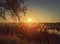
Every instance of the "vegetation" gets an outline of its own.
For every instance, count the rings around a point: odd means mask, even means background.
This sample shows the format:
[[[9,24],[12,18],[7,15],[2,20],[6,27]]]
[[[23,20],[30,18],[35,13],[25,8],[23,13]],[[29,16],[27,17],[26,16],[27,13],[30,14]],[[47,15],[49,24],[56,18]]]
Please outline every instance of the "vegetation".
[[[20,16],[19,15],[20,15],[20,13],[24,13],[24,16],[26,14],[27,6],[26,5],[24,5],[26,1],[27,2],[27,0],[2,0],[0,1],[0,16],[2,19],[6,20],[6,15],[8,15],[11,16],[11,18],[13,18],[14,20],[16,20],[16,18],[18,18],[18,20],[20,20]],[[10,12],[10,14],[7,14],[7,13]],[[7,12],[7,11],[9,11]],[[7,13],[6,13],[7,12]]]
[[[59,32],[58,28],[55,27],[51,25],[53,27],[53,29],[49,29],[51,28],[47,26],[51,26],[50,25],[48,25],[52,23],[47,24],[49,23],[43,23],[35,24],[35,23],[30,25],[23,23],[5,23],[3,24],[4,23],[0,24],[0,44],[59,44],[60,42],[59,43],[60,39],[60,34],[57,33]],[[58,23],[53,23],[53,25],[57,26],[55,24],[59,25],[58,24]],[[53,31],[51,30],[57,30],[55,31],[51,32]],[[49,32],[49,30],[50,30],[50,31]],[[59,23],[59,24],[60,24],[60,23]]]

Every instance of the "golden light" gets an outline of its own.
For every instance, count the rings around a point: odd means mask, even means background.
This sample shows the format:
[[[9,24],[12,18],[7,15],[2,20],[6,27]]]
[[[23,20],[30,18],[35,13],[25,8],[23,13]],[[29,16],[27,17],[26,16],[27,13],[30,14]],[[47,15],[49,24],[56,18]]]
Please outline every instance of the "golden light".
[[[32,19],[30,18],[27,20],[30,22],[32,22]]]
[[[31,24],[32,22],[33,24],[33,19],[31,18],[27,18],[27,23]]]

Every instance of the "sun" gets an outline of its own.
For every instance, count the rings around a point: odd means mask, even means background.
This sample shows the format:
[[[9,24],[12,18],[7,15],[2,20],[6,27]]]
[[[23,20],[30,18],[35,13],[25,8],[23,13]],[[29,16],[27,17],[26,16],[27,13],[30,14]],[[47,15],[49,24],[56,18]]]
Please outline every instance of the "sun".
[[[33,23],[33,19],[31,18],[27,18],[27,23]]]
[[[30,18],[27,19],[29,20],[27,21],[32,22],[32,19]]]

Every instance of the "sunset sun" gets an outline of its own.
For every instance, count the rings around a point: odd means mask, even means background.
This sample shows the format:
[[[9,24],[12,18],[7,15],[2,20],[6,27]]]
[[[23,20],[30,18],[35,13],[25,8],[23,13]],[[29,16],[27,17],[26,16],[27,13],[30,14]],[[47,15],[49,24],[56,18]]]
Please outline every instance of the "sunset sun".
[[[30,18],[27,19],[29,20],[27,21],[32,22],[32,19]]]
[[[33,23],[33,19],[31,18],[27,18],[27,23]]]

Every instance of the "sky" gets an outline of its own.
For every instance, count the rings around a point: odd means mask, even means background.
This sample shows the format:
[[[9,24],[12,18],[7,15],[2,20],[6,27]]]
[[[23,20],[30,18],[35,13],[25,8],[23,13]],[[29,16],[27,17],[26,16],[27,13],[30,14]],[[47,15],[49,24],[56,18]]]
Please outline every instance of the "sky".
[[[36,22],[60,22],[60,0],[29,0],[27,4],[28,6],[28,10],[26,16],[23,16],[21,19],[21,20],[26,21],[26,19],[31,18]]]
[[[26,13],[26,15],[21,18],[21,21],[28,21],[26,20],[30,18],[34,21],[32,22],[60,22],[60,0],[28,0],[28,1],[25,5],[29,6],[27,7],[28,9]],[[13,19],[9,18],[11,17],[7,15],[7,21],[9,22],[13,22]],[[0,19],[1,22],[6,22],[4,20]],[[7,13],[8,15],[8,12]]]

